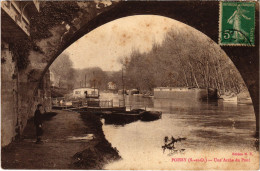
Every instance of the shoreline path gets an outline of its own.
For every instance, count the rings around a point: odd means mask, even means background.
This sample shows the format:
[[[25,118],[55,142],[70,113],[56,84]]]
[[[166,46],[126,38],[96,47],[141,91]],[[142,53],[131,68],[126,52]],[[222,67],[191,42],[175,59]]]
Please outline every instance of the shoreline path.
[[[1,160],[1,166],[5,169],[101,169],[105,163],[110,162],[106,159],[118,159],[119,157],[115,149],[111,148],[110,143],[105,139],[99,119],[95,116],[84,118],[79,113],[68,111],[53,110],[53,111],[44,115],[44,121],[43,125],[44,133],[43,138],[44,144],[35,144],[35,128],[33,124],[33,119],[29,120],[23,133],[23,137],[19,141],[15,141],[2,149]],[[79,137],[84,137],[84,136],[89,138],[85,139],[76,138]],[[104,150],[107,154],[103,154]],[[96,162],[92,160],[96,158]],[[92,136],[86,136],[88,135],[94,135]]]

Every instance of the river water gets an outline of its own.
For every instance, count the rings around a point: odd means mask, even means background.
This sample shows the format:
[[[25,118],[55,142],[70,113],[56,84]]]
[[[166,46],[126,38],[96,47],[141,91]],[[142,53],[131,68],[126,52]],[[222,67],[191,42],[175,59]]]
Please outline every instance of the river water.
[[[149,122],[138,121],[123,125],[111,125],[103,124],[103,130],[107,140],[118,150],[122,160],[108,164],[105,169],[159,169],[162,167],[152,167],[152,164],[156,165],[160,164],[167,165],[167,164],[171,165],[170,159],[176,154],[167,149],[164,153],[162,149],[165,136],[177,138],[187,138],[175,144],[177,150],[183,149],[183,151],[179,151],[177,155],[184,153],[189,154],[189,152],[199,152],[207,150],[217,151],[226,149],[232,152],[239,152],[244,150],[256,152],[254,135],[255,133],[255,119],[253,105],[239,105],[235,103],[224,102],[220,100],[215,102],[203,102],[190,99],[183,100],[171,99],[161,99],[145,98],[138,96],[126,96],[126,106],[133,108],[142,108],[146,107],[147,110],[153,110],[162,111],[162,118],[158,120]],[[113,97],[115,103],[122,97],[118,95],[104,94],[100,97]],[[167,169],[172,169],[168,166]]]

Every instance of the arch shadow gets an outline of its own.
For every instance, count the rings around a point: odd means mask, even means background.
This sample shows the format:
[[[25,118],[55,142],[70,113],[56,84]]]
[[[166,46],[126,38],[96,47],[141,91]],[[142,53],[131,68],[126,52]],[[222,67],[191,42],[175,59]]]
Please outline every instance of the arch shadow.
[[[167,2],[154,1],[150,2],[134,1],[128,2],[120,2],[107,11],[100,14],[85,25],[82,26],[63,46],[52,58],[42,73],[40,79],[41,80],[50,66],[59,55],[68,47],[83,36],[96,28],[114,20],[125,17],[136,15],[157,15],[173,19],[181,22],[194,28],[203,33],[217,43],[218,41],[218,36],[219,28],[218,30],[219,10],[219,2],[195,1],[165,1]],[[256,21],[255,36],[256,38],[254,47],[236,46],[224,46],[222,49],[232,61],[241,75],[248,89],[253,102],[256,120],[256,136],[258,136],[259,124],[259,49],[259,28],[259,6],[256,2]]]

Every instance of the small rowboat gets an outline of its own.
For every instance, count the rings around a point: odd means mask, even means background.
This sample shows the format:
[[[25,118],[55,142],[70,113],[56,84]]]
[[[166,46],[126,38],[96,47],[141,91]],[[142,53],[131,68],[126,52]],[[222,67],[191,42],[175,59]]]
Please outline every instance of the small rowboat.
[[[153,121],[161,118],[162,114],[162,112],[156,111],[145,111],[140,113],[141,117],[141,120],[144,121]]]
[[[234,95],[232,96],[233,95],[229,96],[224,95],[220,97],[223,98],[224,103],[225,102],[232,102],[237,103],[237,96]]]

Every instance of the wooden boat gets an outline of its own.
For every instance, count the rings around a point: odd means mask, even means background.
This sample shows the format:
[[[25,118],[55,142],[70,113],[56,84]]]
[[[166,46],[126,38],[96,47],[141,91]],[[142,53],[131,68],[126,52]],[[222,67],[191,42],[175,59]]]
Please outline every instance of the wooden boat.
[[[222,98],[224,102],[230,102],[237,103],[238,100],[236,95],[232,94],[232,95],[227,96],[229,95],[223,95],[219,97]]]
[[[140,92],[136,89],[133,89],[128,91],[128,95],[138,95],[139,93]]]
[[[233,97],[223,97],[224,102],[237,102],[237,97],[235,96]]]
[[[146,95],[146,94],[142,96],[145,98],[153,98],[155,96],[150,95]]]
[[[144,109],[133,109],[130,111],[124,111],[102,112],[101,117],[105,119],[105,123],[107,124],[111,124],[122,125],[136,121],[140,119],[141,119],[141,113],[145,111]]]
[[[238,103],[241,104],[245,104],[249,105],[252,104],[252,99],[249,97],[250,98],[238,99]]]
[[[156,111],[145,111],[140,113],[141,117],[141,120],[144,121],[153,121],[161,118],[162,112]]]
[[[150,98],[154,97],[152,93],[150,92],[146,92],[148,93],[144,93],[143,96],[145,98]]]
[[[105,120],[105,124],[111,124],[122,125],[133,122],[139,120],[141,116],[140,113],[133,112],[129,111],[124,111],[126,112],[103,112],[102,116]]]
[[[133,94],[133,96],[138,96],[142,97],[144,95],[142,94]]]
[[[252,104],[252,100],[248,91],[242,91],[244,92],[239,92],[241,93],[237,94],[237,98],[238,104],[248,104],[246,105],[251,104]]]
[[[82,111],[89,111],[94,112],[92,111],[104,112],[108,111],[109,112],[124,112],[126,111],[126,107],[79,107],[81,108],[76,108]]]
[[[138,114],[147,110],[142,109],[131,109],[133,110],[129,111],[129,113],[134,113]]]

